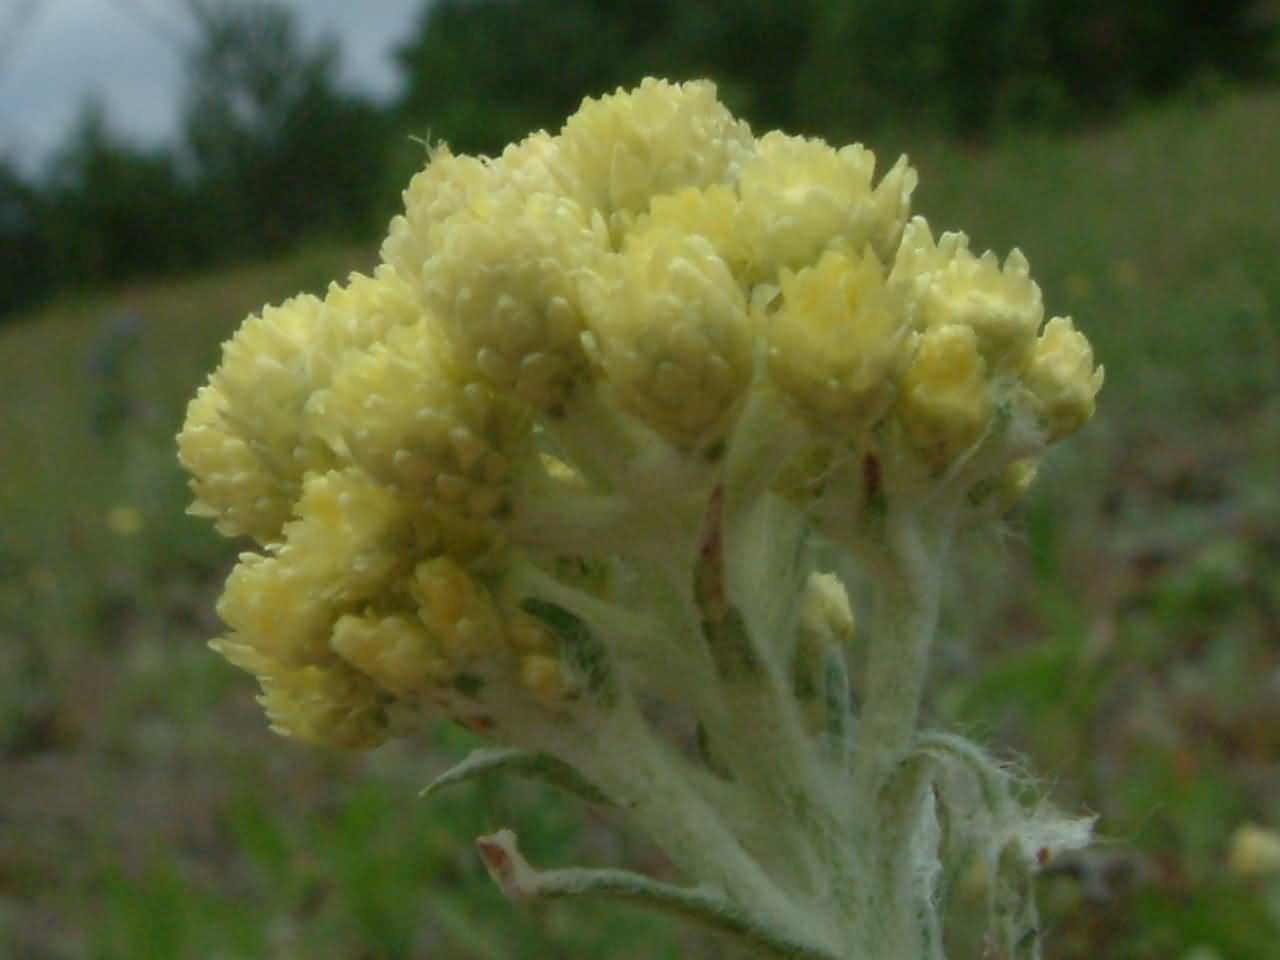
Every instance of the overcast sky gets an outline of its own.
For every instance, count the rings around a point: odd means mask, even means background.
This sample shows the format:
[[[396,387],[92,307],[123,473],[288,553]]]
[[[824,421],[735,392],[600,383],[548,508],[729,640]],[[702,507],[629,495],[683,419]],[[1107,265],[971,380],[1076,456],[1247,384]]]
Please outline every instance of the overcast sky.
[[[86,96],[94,95],[105,101],[114,128],[150,142],[161,141],[175,131],[181,88],[179,45],[191,36],[179,0],[0,0],[0,154],[32,166],[65,132]],[[397,78],[389,53],[416,24],[425,0],[278,0],[295,12],[308,37],[330,32],[341,40],[343,82],[349,87],[383,97],[395,93]]]

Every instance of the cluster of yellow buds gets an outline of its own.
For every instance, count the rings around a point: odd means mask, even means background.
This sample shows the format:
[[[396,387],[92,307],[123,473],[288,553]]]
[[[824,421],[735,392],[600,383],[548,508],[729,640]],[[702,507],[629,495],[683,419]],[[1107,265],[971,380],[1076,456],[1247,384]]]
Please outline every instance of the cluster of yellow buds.
[[[946,526],[964,511],[1003,509],[1024,490],[1046,448],[1089,420],[1102,379],[1088,342],[1066,318],[1048,320],[1023,255],[974,255],[963,233],[934,234],[909,208],[917,176],[903,158],[876,183],[872,152],[774,132],[758,137],[718,101],[711,83],[652,81],[585,103],[556,136],[539,132],[494,158],[460,156],[439,145],[406,191],[375,272],[251,316],[224,348],[221,364],[192,402],[178,444],[202,516],[257,543],[231,575],[219,609],[229,632],[214,645],[261,680],[264,707],[278,730],[314,741],[366,748],[441,715],[576,765],[606,794],[641,790],[601,743],[611,729],[635,751],[655,703],[692,716],[711,767],[736,783],[763,785],[744,746],[766,729],[733,711],[776,710],[771,736],[807,738],[834,780],[886,777],[884,763],[859,772],[832,740],[853,742],[856,713],[843,655],[853,631],[848,564],[821,559],[842,548],[873,571],[911,539],[905,517],[927,502],[944,521],[924,524],[926,551],[941,550]],[[787,873],[788,855],[752,835],[740,841],[755,859]],[[732,895],[768,910],[766,896],[740,873]],[[867,703],[865,728],[888,730],[882,708]],[[788,776],[818,777],[799,756]],[[874,534],[890,545],[878,553],[863,549]],[[911,748],[887,733],[886,750]]]

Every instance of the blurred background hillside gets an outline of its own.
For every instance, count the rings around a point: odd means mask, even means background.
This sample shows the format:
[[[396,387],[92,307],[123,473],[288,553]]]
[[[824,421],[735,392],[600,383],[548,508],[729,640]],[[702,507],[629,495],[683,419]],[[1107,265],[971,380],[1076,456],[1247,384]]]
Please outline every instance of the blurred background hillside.
[[[1102,844],[1043,873],[1046,958],[1269,958],[1280,943],[1280,66],[1280,5],[1272,0],[1075,0],[860,0],[396,0],[403,22],[380,67],[391,80],[375,92],[355,81],[345,56],[359,25],[322,36],[316,5],[196,0],[0,0],[0,958],[659,958],[736,956],[725,945],[639,913],[573,905],[515,909],[491,889],[469,841],[496,826],[517,827],[535,863],[633,864],[661,874],[662,858],[599,811],[526,784],[482,784],[420,801],[416,791],[470,742],[456,730],[350,757],[279,740],[266,730],[249,680],[203,646],[219,630],[212,605],[237,548],[182,513],[188,498],[172,444],[187,400],[217,362],[218,346],[252,309],[373,265],[379,238],[428,142],[488,153],[538,127],[555,131],[580,100],[651,75],[714,78],[726,102],[755,126],[868,143],[886,167],[903,150],[921,171],[915,206],[938,228],[965,228],[979,249],[1024,249],[1052,312],[1074,314],[1108,369],[1097,422],[1058,455],[1000,540],[968,544],[939,649],[930,721],[960,727],[1044,774],[1059,805],[1099,813]],[[47,143],[20,136],[44,109],[30,69],[52,53],[58,9],[71,30],[106,16],[144,28],[176,70],[164,86],[175,120],[152,137],[135,133],[136,103],[89,98]],[[103,69],[127,56],[101,31]]]

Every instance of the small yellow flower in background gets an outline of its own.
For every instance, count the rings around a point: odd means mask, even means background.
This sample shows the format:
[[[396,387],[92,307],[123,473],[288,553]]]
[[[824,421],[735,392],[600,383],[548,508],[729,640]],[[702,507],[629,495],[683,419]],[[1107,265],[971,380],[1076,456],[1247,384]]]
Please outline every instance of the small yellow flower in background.
[[[1141,279],[1141,273],[1137,265],[1133,260],[1125,258],[1116,261],[1112,268],[1112,278],[1115,284],[1123,288],[1131,289],[1137,287]]]
[[[40,593],[51,594],[58,588],[58,577],[50,568],[43,566],[35,566],[28,570],[27,578],[30,586]]]
[[[1280,874],[1280,831],[1250,823],[1239,826],[1231,838],[1227,863],[1230,873],[1242,878],[1253,878]]]
[[[1093,282],[1090,277],[1082,273],[1073,273],[1066,278],[1066,289],[1069,298],[1076,302],[1082,302],[1088,300],[1093,291]]]
[[[117,505],[109,510],[106,518],[108,528],[116,535],[122,537],[132,537],[142,530],[144,523],[143,514],[136,507],[125,505]]]
[[[409,185],[373,272],[252,315],[224,346],[221,363],[192,401],[177,445],[201,514],[226,535],[251,538],[217,607],[228,631],[212,646],[256,677],[272,728],[308,741],[365,750],[448,717],[507,746],[465,762],[448,781],[507,764],[628,810],[699,887],[663,894],[683,910],[767,943],[777,956],[939,956],[939,888],[979,869],[1003,950],[1021,949],[1034,905],[1025,898],[1039,855],[1087,843],[1089,824],[1021,803],[1022,787],[976,744],[915,729],[947,544],[956,530],[1007,510],[1024,494],[1049,448],[1090,419],[1103,378],[1086,337],[1066,318],[1048,320],[1025,256],[974,252],[962,232],[935,233],[910,207],[918,175],[903,157],[877,180],[873,152],[775,132],[757,136],[719,101],[712,83],[651,80],[584,103],[557,134],[538,132],[489,159],[436,148]],[[554,883],[523,863],[507,838],[481,847],[506,885]],[[107,521],[122,536],[141,529],[140,512],[117,507]],[[609,876],[602,885],[648,899],[657,886]],[[665,742],[677,725],[697,744]],[[856,698],[847,658],[860,660]],[[873,616],[854,611],[866,594]]]

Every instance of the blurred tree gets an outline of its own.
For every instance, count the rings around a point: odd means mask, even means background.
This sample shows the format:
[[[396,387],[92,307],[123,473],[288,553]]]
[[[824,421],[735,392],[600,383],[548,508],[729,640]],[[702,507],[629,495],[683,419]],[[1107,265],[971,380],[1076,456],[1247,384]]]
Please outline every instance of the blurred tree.
[[[93,282],[116,281],[145,273],[164,272],[190,263],[190,227],[181,212],[191,201],[190,189],[179,178],[172,155],[162,150],[149,150],[128,144],[111,131],[106,110],[99,102],[86,101],[68,139],[47,165],[37,227],[48,270],[59,285],[72,286]]]
[[[794,78],[809,49],[813,0],[643,0],[625,5],[602,0],[438,0],[427,5],[416,33],[397,53],[406,81],[400,112],[409,122],[462,150],[491,152],[537,128],[556,129],[586,95],[598,95],[652,74],[680,80],[705,75],[716,80],[730,105],[761,126],[790,126],[794,113]]]
[[[0,157],[0,322],[16,313],[18,309],[36,301],[52,286],[53,280],[45,238],[41,231],[44,201],[38,189],[23,178],[14,165]]]
[[[374,232],[376,211],[383,206],[389,125],[384,109],[339,89],[337,43],[305,44],[288,10],[251,0],[183,0],[194,28],[194,41],[182,47],[187,69],[182,148],[143,149],[114,135],[102,104],[89,101],[59,150],[48,160],[39,178],[24,179],[13,166],[0,160],[0,316],[35,302],[54,289],[113,282],[143,274],[153,275],[233,257],[253,256],[321,232],[365,239]]]
[[[187,160],[204,191],[203,219],[207,237],[214,247],[248,253],[277,248],[310,232],[367,233],[380,186],[389,135],[381,111],[368,101],[340,90],[337,83],[338,47],[332,40],[306,45],[289,10],[274,5],[236,1],[187,0],[198,28],[198,38],[188,55],[184,123]]]
[[[1139,0],[1121,5],[1105,0],[928,0],[905,5],[894,0],[819,0],[815,47],[801,82],[806,121],[839,135],[876,125],[940,125],[965,136],[983,135],[995,123],[1012,122],[1059,125],[1094,119],[1136,99],[1160,97],[1209,76],[1252,82],[1273,75],[1277,19],[1264,0]]]
[[[1102,0],[923,0],[908,4],[887,0],[644,0],[625,5],[599,0],[437,0],[426,5],[416,33],[398,52],[406,81],[401,113],[411,123],[463,150],[493,152],[532,129],[555,128],[585,95],[597,95],[654,73],[677,79],[711,75],[732,107],[761,127],[778,127],[845,138],[878,126],[942,128],[976,137],[1005,122],[1059,125],[1099,118],[1135,99],[1160,97],[1208,77],[1252,81],[1274,75],[1278,15],[1267,0],[1139,0],[1124,5]]]
[[[25,177],[0,157],[0,316],[36,301],[49,290],[261,254],[318,233],[370,240],[423,151],[396,130],[447,140],[460,150],[492,153],[536,128],[556,129],[581,100],[652,75],[714,78],[730,107],[762,129],[775,127],[839,139],[907,139],[915,125],[978,137],[1001,123],[1061,124],[1091,119],[1138,98],[1158,97],[1205,79],[1252,80],[1274,76],[1280,10],[1274,0],[1141,0],[1123,5],[1100,0],[918,0],[634,0],[431,0],[397,58],[406,82],[394,115],[339,88],[336,42],[307,43],[287,9],[258,0],[181,0],[195,39],[181,44],[187,71],[181,151],[140,149],[114,138],[101,108],[90,105],[40,178]]]

